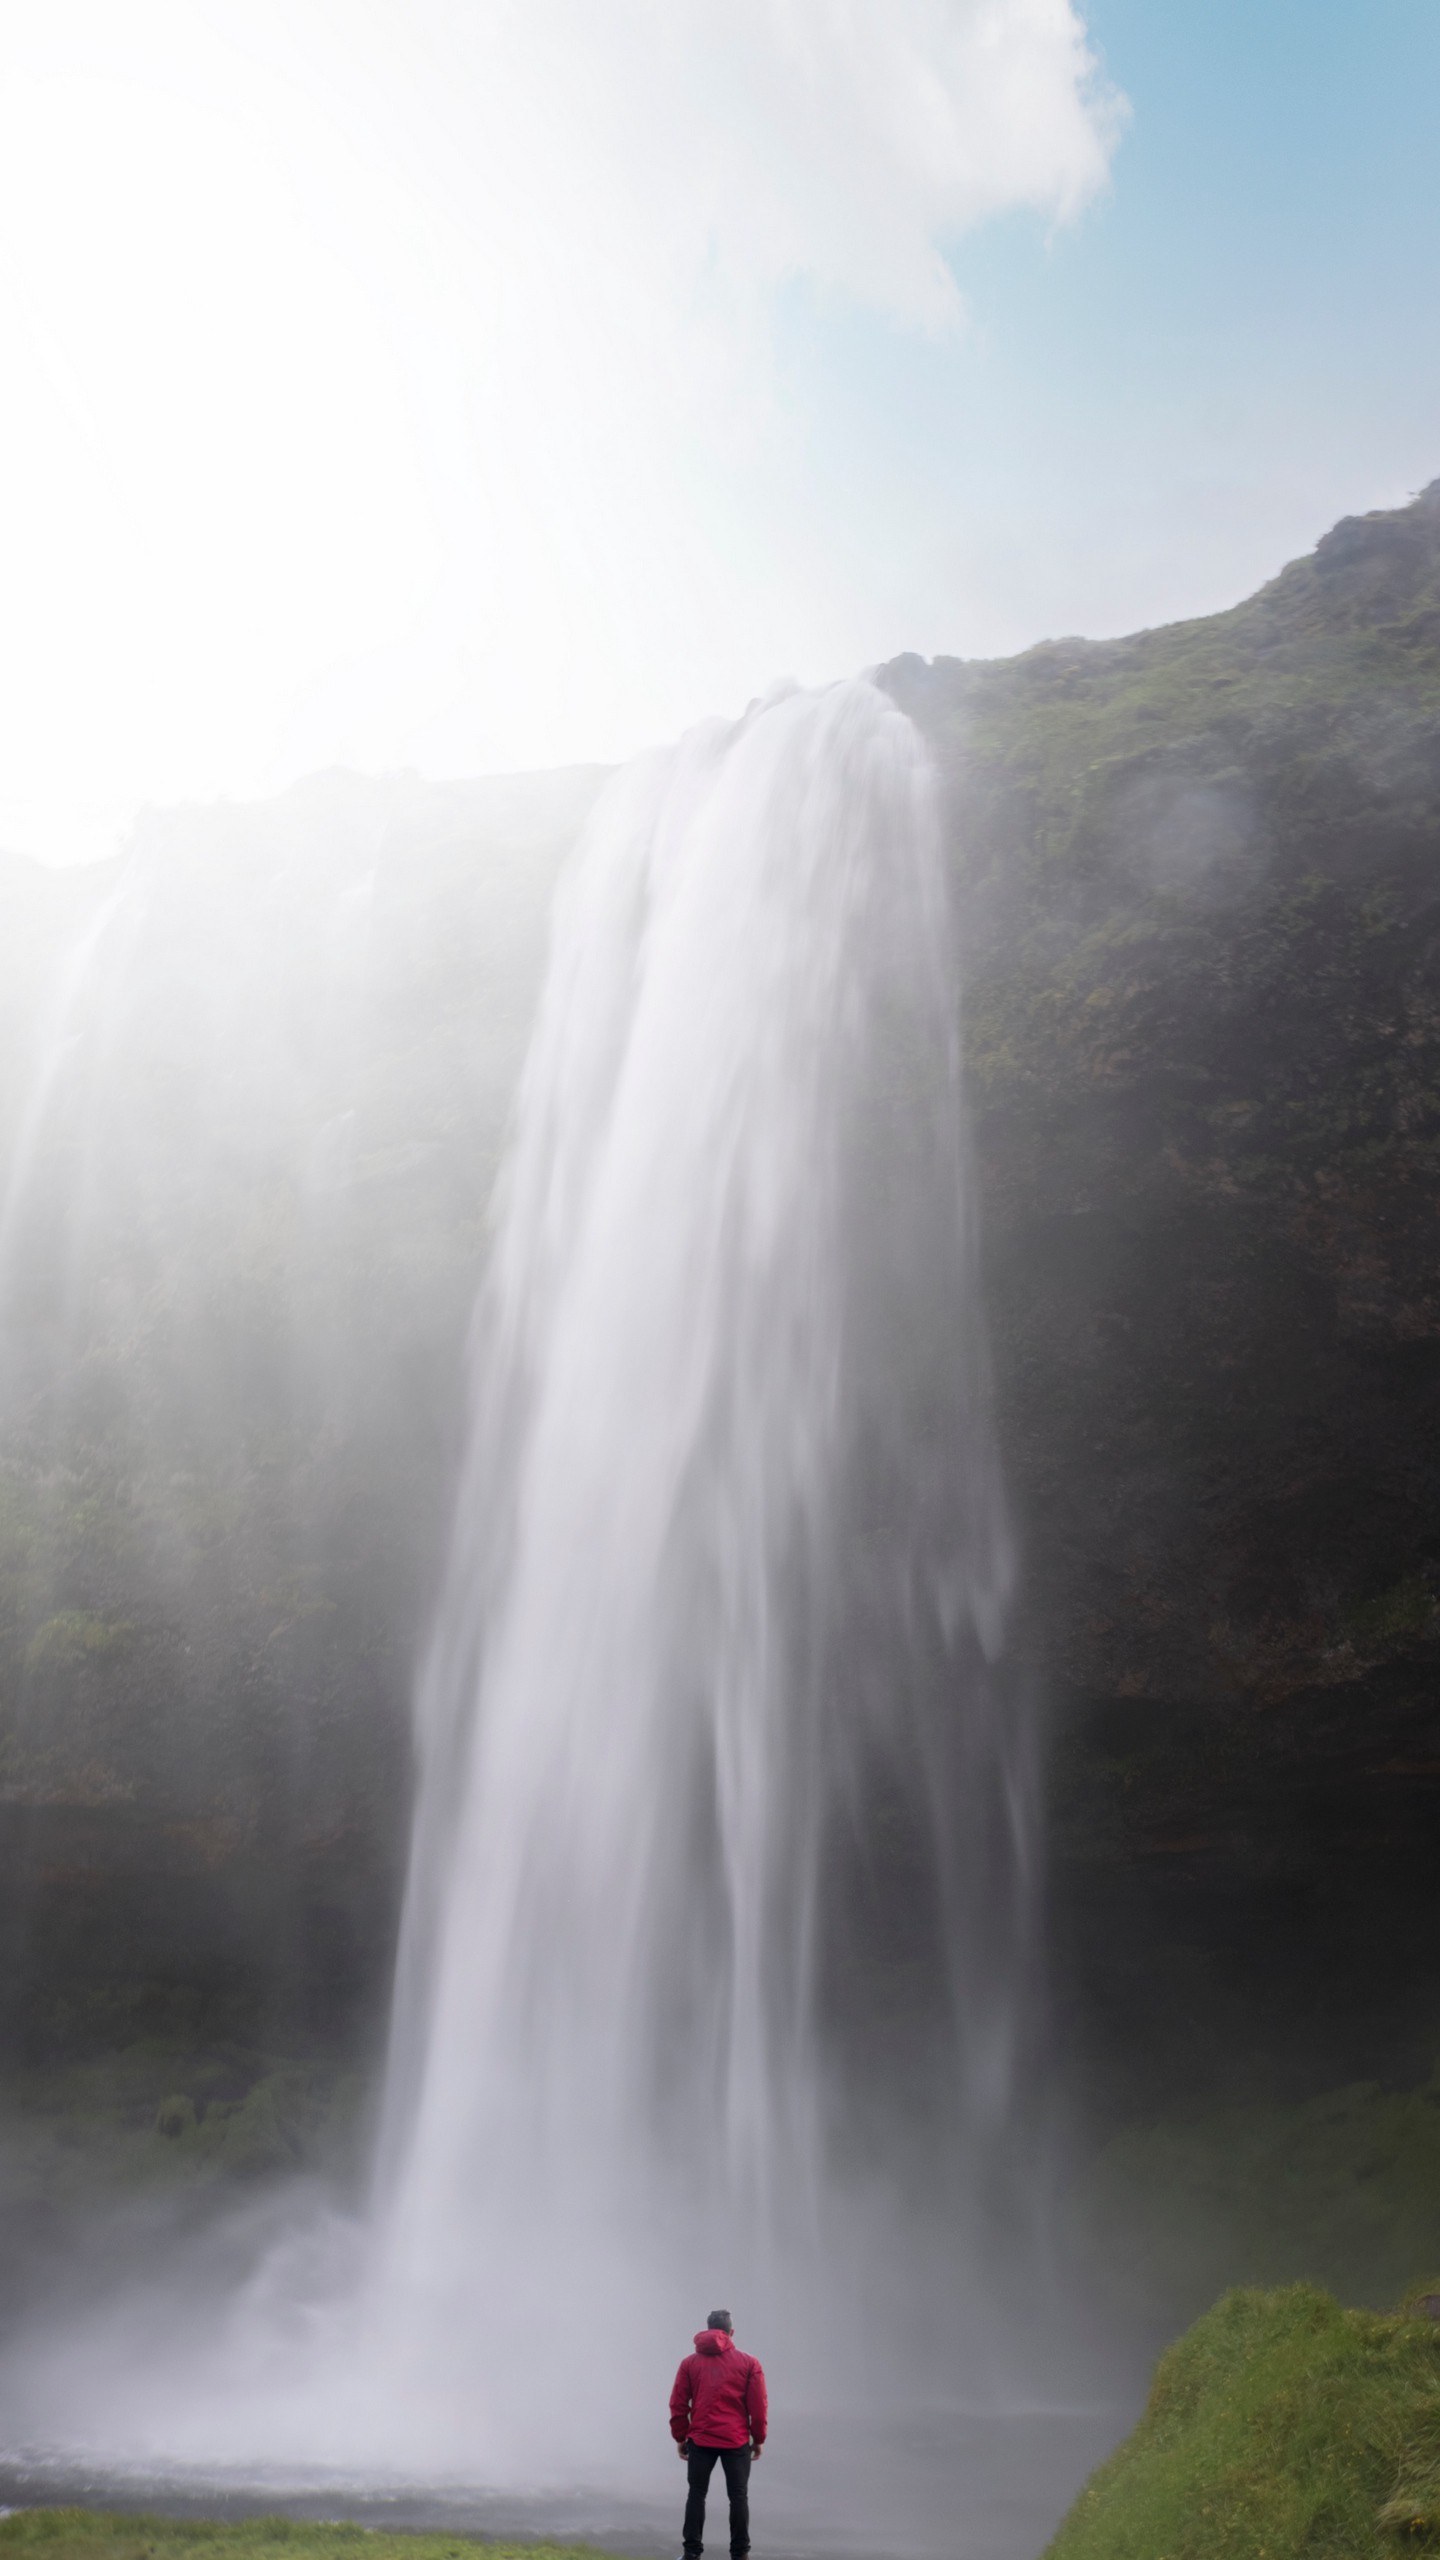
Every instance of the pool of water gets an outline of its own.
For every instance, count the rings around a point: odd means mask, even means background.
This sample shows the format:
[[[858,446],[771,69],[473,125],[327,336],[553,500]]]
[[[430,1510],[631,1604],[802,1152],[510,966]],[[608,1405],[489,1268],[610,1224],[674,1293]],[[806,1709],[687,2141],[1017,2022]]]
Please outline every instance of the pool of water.
[[[1035,2560],[1085,2478],[1125,2431],[1131,2414],[1123,2409],[1032,2408],[998,2415],[956,2412],[878,2426],[800,2418],[776,2433],[751,2478],[752,2533],[757,2560],[990,2560]],[[348,2519],[379,2529],[450,2529],[497,2535],[581,2541],[651,2560],[677,2553],[685,2487],[681,2464],[658,2457],[654,2477],[628,2492],[579,2486],[527,2494],[457,2481],[426,2483],[313,2473],[120,2472],[32,2454],[0,2463],[0,2506],[83,2504],[227,2518],[278,2512],[300,2519]],[[723,2480],[718,2470],[712,2485],[707,2550],[721,2560],[728,2547]]]

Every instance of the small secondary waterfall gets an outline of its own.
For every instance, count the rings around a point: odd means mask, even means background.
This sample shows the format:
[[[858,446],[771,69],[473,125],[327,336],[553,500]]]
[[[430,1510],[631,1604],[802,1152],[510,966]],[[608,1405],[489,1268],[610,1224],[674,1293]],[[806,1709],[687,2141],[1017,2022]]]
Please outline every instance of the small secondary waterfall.
[[[921,2113],[960,2186],[1005,2122],[1027,1905],[1028,1745],[993,1681],[1012,1569],[985,1393],[958,1055],[954,937],[929,763],[916,731],[881,691],[864,681],[772,698],[619,774],[594,812],[563,888],[476,1333],[468,1458],[420,1701],[421,1777],[372,2240],[371,2315],[398,2385],[492,2461],[521,2435],[555,2446],[547,2374],[563,2371],[578,2315],[600,2313],[664,2366],[715,2296],[816,2310],[813,2279],[871,2174],[889,2088],[898,2140]],[[586,2373],[591,2452],[625,2437],[636,2375]]]

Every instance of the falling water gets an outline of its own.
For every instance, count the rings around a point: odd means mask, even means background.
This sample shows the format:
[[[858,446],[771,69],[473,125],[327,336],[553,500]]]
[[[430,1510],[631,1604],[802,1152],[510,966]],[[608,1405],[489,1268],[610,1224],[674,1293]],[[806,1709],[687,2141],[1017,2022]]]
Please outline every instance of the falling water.
[[[81,1039],[82,1006],[108,930],[124,904],[125,890],[123,883],[97,904],[61,961],[36,1042],[37,1056],[16,1131],[0,1203],[0,1290],[3,1285],[45,1126],[66,1062]]]
[[[1030,1731],[1002,1660],[1013,1568],[989,1411],[959,1059],[960,957],[933,774],[916,730],[865,681],[772,697],[616,775],[592,811],[563,881],[474,1333],[467,1456],[419,1696],[419,1787],[374,2186],[359,2217],[302,2196],[224,2239],[229,2275],[163,2270],[7,2364],[5,2395],[33,2442],[84,2442],[105,2463],[331,2464],[335,2477],[476,2480],[518,2491],[606,2478],[628,2494],[652,2478],[667,2373],[710,2301],[728,2298],[794,2423],[822,2323],[824,2399],[876,2408],[918,2348],[931,2391],[976,2382],[929,2350],[957,2348],[956,2277],[984,2337],[983,2254],[1007,2200],[1033,1911]]]
[[[816,2308],[813,2280],[872,2165],[877,2071],[914,2111],[922,2049],[937,2143],[979,2154],[1006,2111],[1025,1919],[1026,1747],[993,1679],[1011,1573],[975,1307],[973,1216],[959,1084],[954,940],[931,773],[917,733],[881,691],[863,682],[768,698],[735,727],[710,725],[616,777],[589,824],[562,896],[476,1335],[468,1460],[420,1703],[422,1768],[376,2206],[374,2313],[407,2374],[449,2375],[469,2436],[498,2450],[535,2408],[587,2302],[661,2358],[718,2294]],[[633,2376],[590,2387],[617,2431]],[[503,2306],[503,2344],[474,2353]]]

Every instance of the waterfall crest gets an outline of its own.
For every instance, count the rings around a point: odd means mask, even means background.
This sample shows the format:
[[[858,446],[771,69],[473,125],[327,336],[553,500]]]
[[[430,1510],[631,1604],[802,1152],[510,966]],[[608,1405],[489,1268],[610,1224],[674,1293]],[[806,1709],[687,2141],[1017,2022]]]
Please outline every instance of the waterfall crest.
[[[563,888],[476,1331],[468,1459],[420,1702],[421,1779],[375,2208],[371,2317],[406,2372],[424,2368],[499,2452],[537,2400],[583,2298],[624,2305],[627,2335],[662,2359],[716,2295],[793,2302],[834,2247],[888,2080],[902,2114],[930,2110],[947,2153],[992,2139],[1005,2118],[1026,1902],[1028,1799],[1024,1736],[993,1684],[1012,1566],[985,1392],[959,1068],[954,944],[931,770],[916,732],[883,693],[864,681],[768,697],[737,725],[711,724],[617,776],[593,815]],[[464,2342],[503,2306],[505,2347],[476,2366]]]

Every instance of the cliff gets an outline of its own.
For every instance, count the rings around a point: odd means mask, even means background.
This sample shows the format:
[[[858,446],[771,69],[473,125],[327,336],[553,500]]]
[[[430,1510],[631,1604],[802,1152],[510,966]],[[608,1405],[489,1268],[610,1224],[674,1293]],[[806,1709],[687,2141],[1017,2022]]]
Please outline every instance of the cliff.
[[[1026,1633],[1052,1707],[1053,1890],[1059,2021],[1114,2104],[1246,2075],[1427,2069],[1440,2015],[1428,1978],[1440,1723],[1440,482],[1402,511],[1348,520],[1233,612],[1111,643],[1054,642],[1005,664],[899,661],[883,678],[926,730],[941,762],[965,925],[966,1043],[983,1180],[988,1289],[1004,1440],[1027,1549]]]

